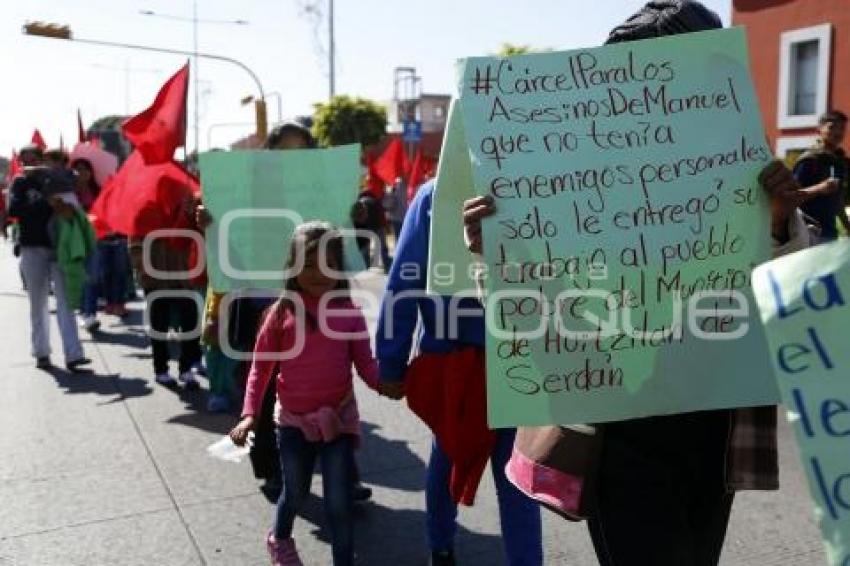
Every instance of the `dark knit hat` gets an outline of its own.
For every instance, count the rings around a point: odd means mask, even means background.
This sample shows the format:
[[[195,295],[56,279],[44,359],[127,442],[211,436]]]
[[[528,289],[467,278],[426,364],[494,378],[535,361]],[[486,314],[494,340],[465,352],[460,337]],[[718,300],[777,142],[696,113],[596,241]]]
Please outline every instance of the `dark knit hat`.
[[[655,38],[664,36],[722,28],[722,22],[718,15],[697,1],[691,0],[654,0],[646,4],[642,9],[611,31],[606,44]]]

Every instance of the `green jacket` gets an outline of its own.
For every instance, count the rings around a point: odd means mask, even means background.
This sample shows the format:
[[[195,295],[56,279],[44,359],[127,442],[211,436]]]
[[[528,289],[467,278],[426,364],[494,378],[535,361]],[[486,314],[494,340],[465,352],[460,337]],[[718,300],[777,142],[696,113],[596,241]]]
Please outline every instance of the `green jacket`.
[[[71,310],[79,308],[82,300],[83,288],[87,280],[86,265],[86,259],[94,252],[96,244],[96,238],[94,230],[85,213],[81,210],[75,208],[72,218],[57,217],[57,245],[56,249],[58,265],[63,277],[68,305]]]

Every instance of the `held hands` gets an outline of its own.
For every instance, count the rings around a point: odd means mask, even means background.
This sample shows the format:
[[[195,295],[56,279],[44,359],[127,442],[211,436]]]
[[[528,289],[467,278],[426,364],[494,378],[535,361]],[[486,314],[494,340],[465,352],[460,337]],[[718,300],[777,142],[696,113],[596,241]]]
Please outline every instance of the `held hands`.
[[[489,196],[480,196],[465,201],[463,207],[464,236],[467,248],[474,253],[482,254],[482,241],[481,220],[495,213],[496,209],[493,199]]]
[[[232,429],[229,435],[234,444],[238,446],[244,446],[247,440],[249,433],[255,428],[255,419],[251,416],[246,416],[241,420],[237,426]]]
[[[402,400],[405,396],[404,382],[392,382],[378,381],[377,390],[380,395],[387,397],[393,400]]]

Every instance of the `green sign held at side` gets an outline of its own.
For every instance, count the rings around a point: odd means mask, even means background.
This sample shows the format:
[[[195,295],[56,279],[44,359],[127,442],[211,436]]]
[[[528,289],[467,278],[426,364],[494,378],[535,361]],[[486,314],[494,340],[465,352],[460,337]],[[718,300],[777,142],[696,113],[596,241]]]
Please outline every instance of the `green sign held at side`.
[[[828,561],[831,566],[847,566],[850,562],[850,351],[846,344],[847,323],[850,318],[850,248],[846,240],[810,249],[779,259],[756,268],[753,277],[753,286],[766,330],[771,358],[788,417],[793,426],[826,547]]]
[[[459,64],[459,97],[451,116],[438,176],[432,223],[430,291],[447,294],[475,289],[465,270],[473,260],[463,246],[460,203],[473,193],[493,197],[498,213],[483,222],[487,326],[488,405],[490,426],[590,423],[700,410],[765,405],[779,400],[767,355],[763,329],[756,316],[749,283],[752,267],[770,258],[769,210],[757,178],[770,156],[749,71],[745,35],[739,28],[556,53],[466,59]],[[439,282],[439,268],[457,266],[454,283]]]
[[[215,220],[206,232],[208,272],[212,289],[222,292],[238,289],[280,289],[289,241],[296,225],[307,220],[325,220],[343,229],[351,229],[350,209],[357,196],[361,173],[359,144],[327,149],[307,149],[303,150],[210,152],[201,155],[200,162],[204,203]],[[365,267],[353,237],[345,237],[346,270],[360,271]]]

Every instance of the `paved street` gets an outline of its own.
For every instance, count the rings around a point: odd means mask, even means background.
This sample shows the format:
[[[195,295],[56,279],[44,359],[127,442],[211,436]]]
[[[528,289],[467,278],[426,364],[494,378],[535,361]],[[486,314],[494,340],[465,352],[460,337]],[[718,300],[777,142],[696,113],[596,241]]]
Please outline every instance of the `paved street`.
[[[267,563],[263,539],[271,522],[273,508],[258,491],[248,463],[232,464],[211,459],[204,450],[232,427],[234,417],[205,414],[205,392],[179,394],[155,385],[138,302],[126,326],[113,317],[101,316],[105,326],[97,342],[86,341],[87,354],[94,360],[94,375],[72,375],[57,369],[51,373],[35,370],[29,351],[27,304],[9,246],[0,243],[0,477],[0,565],[52,566],[87,565],[258,565]],[[423,484],[430,437],[428,431],[401,405],[380,398],[358,385],[366,441],[359,455],[364,480],[375,488],[374,501],[357,509],[357,551],[361,565],[418,565],[426,563]],[[737,498],[722,564],[731,566],[824,565],[820,540],[789,431],[781,428],[782,492],[769,494],[743,494]],[[503,564],[493,482],[486,478],[474,508],[462,510],[458,550],[459,564],[485,566]],[[545,516],[546,565],[594,565],[595,561],[585,525],[566,522],[547,512]],[[306,565],[330,565],[327,533],[322,529],[321,486],[317,475],[306,512],[296,523],[296,538]],[[368,274],[357,284],[378,293],[382,277]],[[58,333],[53,323],[54,362],[61,362]]]

